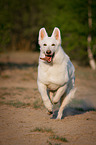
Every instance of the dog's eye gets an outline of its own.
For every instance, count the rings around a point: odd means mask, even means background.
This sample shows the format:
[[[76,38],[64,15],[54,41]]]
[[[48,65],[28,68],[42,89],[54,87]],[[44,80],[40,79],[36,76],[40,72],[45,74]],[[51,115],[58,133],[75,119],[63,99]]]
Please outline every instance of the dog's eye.
[[[54,42],[51,46],[55,46]]]
[[[43,45],[46,46],[48,45],[44,43]]]

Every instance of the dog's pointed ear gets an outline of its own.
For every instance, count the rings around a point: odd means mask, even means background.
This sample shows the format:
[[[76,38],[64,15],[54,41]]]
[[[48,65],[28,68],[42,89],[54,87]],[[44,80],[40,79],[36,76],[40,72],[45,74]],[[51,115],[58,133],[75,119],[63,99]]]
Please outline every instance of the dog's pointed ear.
[[[54,29],[51,37],[55,37],[55,39],[59,42],[57,43],[61,44],[61,37],[59,28],[55,27]]]
[[[44,38],[44,37],[48,36],[46,31],[45,28],[41,28],[39,31],[39,37],[38,41],[39,39],[39,45],[41,40],[42,41]]]

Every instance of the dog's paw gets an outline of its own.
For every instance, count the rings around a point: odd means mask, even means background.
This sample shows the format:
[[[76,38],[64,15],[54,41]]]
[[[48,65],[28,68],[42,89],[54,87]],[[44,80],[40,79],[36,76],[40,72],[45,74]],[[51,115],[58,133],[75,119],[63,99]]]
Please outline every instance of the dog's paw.
[[[49,115],[53,114],[53,111],[49,111],[49,109],[47,114]]]
[[[61,120],[62,118],[62,113],[59,113],[57,117],[56,118],[56,119]]]
[[[51,112],[52,112],[53,105],[52,104],[49,99],[45,101],[44,100],[44,104],[48,111]]]
[[[57,116],[56,120],[62,120],[60,119],[62,118]]]

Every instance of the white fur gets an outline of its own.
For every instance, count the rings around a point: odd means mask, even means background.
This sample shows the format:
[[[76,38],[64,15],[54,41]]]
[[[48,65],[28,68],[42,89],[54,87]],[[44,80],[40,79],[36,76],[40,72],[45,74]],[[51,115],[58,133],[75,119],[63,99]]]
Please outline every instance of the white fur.
[[[60,31],[56,26],[54,29],[51,37],[48,37],[47,33],[45,29],[46,28],[41,28],[39,32],[39,37],[40,53],[40,57],[45,57],[46,52],[47,50],[51,50],[52,53],[56,53],[55,54],[53,58],[53,61],[49,63],[46,61],[42,60],[39,58],[38,74],[38,78],[37,82],[38,84],[38,88],[40,92],[45,106],[48,110],[50,112],[52,112],[52,109],[53,103],[57,103],[60,100],[61,105],[59,110],[57,118],[60,119],[62,118],[62,113],[64,108],[74,96],[76,89],[74,89],[75,77],[74,73],[75,71],[74,67],[66,53],[63,50],[61,46],[61,40]],[[54,92],[55,92],[55,96],[53,97]],[[52,44],[55,44],[55,46],[52,46]],[[45,47],[44,44],[47,44]]]

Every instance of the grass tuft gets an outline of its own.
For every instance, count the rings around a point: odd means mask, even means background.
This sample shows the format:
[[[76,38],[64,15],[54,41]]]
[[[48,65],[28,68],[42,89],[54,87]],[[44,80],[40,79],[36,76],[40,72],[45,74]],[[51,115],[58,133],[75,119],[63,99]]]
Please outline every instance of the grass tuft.
[[[6,97],[2,97],[0,98],[4,100],[5,98]]]
[[[26,103],[22,102],[19,101],[15,102],[12,100],[8,102],[1,101],[0,104],[3,105],[9,105],[17,108],[21,108],[24,107],[22,108],[30,106],[30,103]]]
[[[51,128],[41,128],[37,127],[33,130],[30,130],[30,132],[40,132],[44,133],[45,132],[50,133],[54,133]]]
[[[7,90],[7,87],[1,87],[0,89],[3,90]]]
[[[6,103],[4,101],[0,101],[0,105],[4,105]]]
[[[64,142],[68,142],[68,141],[65,137],[61,137],[54,135],[51,137],[49,138],[52,139]]]
[[[50,145],[51,145],[53,144],[49,141],[46,142]]]
[[[27,88],[19,87],[17,87],[15,88],[21,92],[27,90]]]
[[[18,101],[16,102],[11,101],[9,102],[8,102],[5,104],[13,106],[17,108],[26,107],[30,105],[30,103],[26,103]]]
[[[29,131],[32,132],[37,132],[46,133],[50,133],[51,135],[49,139],[53,139],[57,141],[68,142],[68,141],[65,137],[61,137],[54,135],[54,133],[52,129],[50,128],[41,128],[37,127],[34,129]],[[50,145],[51,145],[53,144],[49,141],[46,142]],[[60,142],[59,144],[57,143],[54,145],[60,145]]]
[[[43,103],[39,100],[35,100],[33,103],[33,108],[37,109],[41,108],[41,107]]]
[[[6,75],[2,75],[2,78],[7,79],[11,77],[12,76]]]
[[[6,92],[0,95],[1,96],[10,96],[12,94],[8,92]]]

